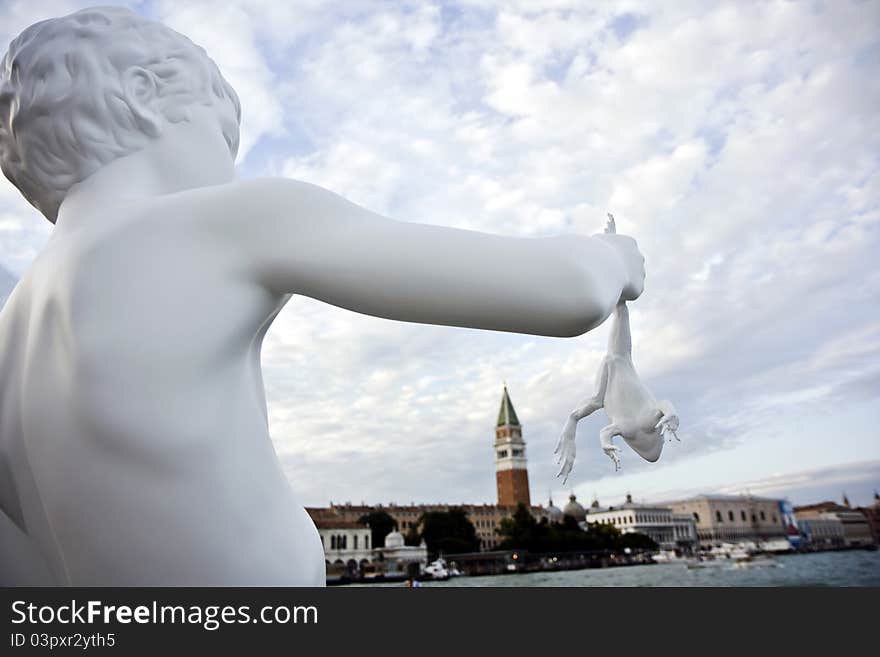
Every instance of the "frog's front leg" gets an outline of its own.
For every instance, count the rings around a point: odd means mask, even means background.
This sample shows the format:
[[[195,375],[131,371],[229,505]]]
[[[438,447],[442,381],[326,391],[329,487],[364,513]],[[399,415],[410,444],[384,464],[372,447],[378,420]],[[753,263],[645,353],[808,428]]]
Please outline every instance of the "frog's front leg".
[[[600,438],[600,444],[605,454],[614,462],[616,471],[620,469],[620,449],[613,444],[612,439],[615,435],[623,435],[622,431],[618,425],[612,423],[600,430],[599,436]]]
[[[554,452],[557,456],[557,462],[561,467],[556,477],[563,476],[563,484],[565,484],[574,464],[576,453],[576,445],[575,441],[577,422],[603,407],[602,399],[594,397],[581,407],[574,410],[568,417],[559,438]]]
[[[557,455],[557,462],[561,467],[556,477],[562,476],[564,485],[573,467],[576,453],[575,439],[577,423],[597,410],[603,408],[605,395],[607,387],[609,362],[607,356],[603,361],[597,376],[596,391],[595,395],[580,407],[571,412],[564,426],[554,451]]]

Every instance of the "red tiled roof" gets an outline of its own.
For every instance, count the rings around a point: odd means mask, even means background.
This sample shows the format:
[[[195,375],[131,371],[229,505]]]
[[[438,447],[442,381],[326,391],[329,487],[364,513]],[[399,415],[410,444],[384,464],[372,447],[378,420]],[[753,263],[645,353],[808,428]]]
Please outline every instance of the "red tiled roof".
[[[332,529],[364,529],[368,527],[365,524],[354,521],[342,519],[333,509],[321,508],[305,508],[317,528]]]

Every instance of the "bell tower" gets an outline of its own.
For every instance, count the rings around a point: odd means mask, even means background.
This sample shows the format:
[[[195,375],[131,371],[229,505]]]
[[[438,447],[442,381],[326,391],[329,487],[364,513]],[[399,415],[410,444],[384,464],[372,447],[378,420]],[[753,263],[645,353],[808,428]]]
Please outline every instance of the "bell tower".
[[[503,391],[501,405],[495,429],[496,437],[494,445],[495,455],[498,506],[515,506],[521,503],[530,506],[530,498],[525,443],[522,437],[522,429],[505,385]]]

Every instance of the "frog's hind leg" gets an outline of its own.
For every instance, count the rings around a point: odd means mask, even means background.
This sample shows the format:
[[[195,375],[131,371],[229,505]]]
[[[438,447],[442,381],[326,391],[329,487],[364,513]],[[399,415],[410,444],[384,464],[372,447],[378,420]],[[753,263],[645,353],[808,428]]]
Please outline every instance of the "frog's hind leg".
[[[600,430],[599,436],[602,449],[607,456],[614,462],[616,471],[620,469],[620,449],[613,444],[612,438],[617,435],[622,436],[622,432],[617,425],[612,423]]]
[[[658,403],[658,408],[660,416],[655,427],[663,433],[669,432],[674,436],[676,440],[680,442],[677,432],[679,425],[679,419],[676,410],[670,401],[663,400]]]

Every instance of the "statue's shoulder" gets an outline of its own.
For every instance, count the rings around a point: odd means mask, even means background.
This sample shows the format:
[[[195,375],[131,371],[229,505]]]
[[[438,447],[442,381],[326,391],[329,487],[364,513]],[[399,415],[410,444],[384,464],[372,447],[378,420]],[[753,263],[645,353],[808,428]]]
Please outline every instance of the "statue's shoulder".
[[[282,204],[288,208],[307,199],[312,190],[319,189],[313,185],[285,178],[272,177],[236,180],[226,183],[189,189],[165,196],[152,198],[149,202],[168,210],[182,209],[194,217],[206,212],[215,219],[219,215],[232,214],[246,212],[250,214],[275,208]]]
[[[302,209],[316,207],[327,201],[332,194],[312,184],[281,177],[265,177],[232,181],[227,183],[191,189],[149,200],[152,205],[146,217],[148,221],[155,216],[171,217],[173,221],[189,222],[194,228],[204,228],[216,235],[219,228],[232,239],[246,239],[248,235],[241,235],[241,229],[245,226],[246,233],[251,231],[255,221],[276,217],[293,218],[300,215]]]

